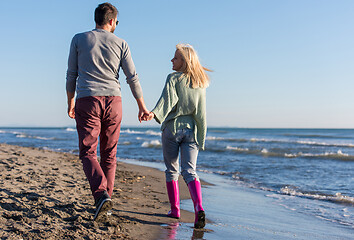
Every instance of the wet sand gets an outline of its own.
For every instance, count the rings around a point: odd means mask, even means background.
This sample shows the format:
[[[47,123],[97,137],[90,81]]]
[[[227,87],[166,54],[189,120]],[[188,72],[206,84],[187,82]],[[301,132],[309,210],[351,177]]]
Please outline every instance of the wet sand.
[[[114,192],[112,198],[114,205],[111,217],[102,222],[93,222],[94,210],[94,202],[78,156],[66,153],[60,153],[39,149],[0,144],[0,239],[164,239],[163,234],[170,234],[169,228],[181,222],[190,223],[194,222],[194,213],[182,210],[180,220],[173,219],[166,216],[169,206],[165,185],[164,173],[156,169],[119,162],[116,176]],[[180,179],[180,191],[181,199],[189,199],[189,192],[184,182]]]

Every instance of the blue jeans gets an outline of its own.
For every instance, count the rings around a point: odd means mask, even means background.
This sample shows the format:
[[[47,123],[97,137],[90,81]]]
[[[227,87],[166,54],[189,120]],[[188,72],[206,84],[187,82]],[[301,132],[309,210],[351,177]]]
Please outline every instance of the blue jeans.
[[[187,128],[178,130],[174,136],[171,131],[166,127],[162,133],[162,144],[164,160],[167,169],[166,169],[165,173],[167,182],[177,181],[179,176],[179,164],[178,157],[180,151],[181,163],[181,173],[184,179],[187,184],[194,180],[200,180],[196,172],[196,168],[197,158],[199,150],[198,146],[194,138],[193,130]]]

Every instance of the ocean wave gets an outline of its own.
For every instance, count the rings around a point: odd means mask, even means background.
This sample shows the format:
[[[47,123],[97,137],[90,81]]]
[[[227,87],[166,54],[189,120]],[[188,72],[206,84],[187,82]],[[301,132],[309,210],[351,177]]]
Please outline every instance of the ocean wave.
[[[249,142],[249,140],[248,139],[244,139],[230,138],[216,137],[212,136],[208,136],[207,135],[206,140],[213,141],[219,141],[234,142]]]
[[[228,175],[230,176],[239,183],[250,188],[259,189],[264,191],[287,195],[291,196],[309,198],[309,199],[318,200],[328,201],[336,203],[354,205],[354,197],[344,195],[341,193],[337,193],[333,195],[316,192],[306,192],[302,191],[295,187],[287,186],[281,188],[277,190],[273,188],[266,187],[252,182],[240,176],[242,174],[238,172],[222,172],[224,173],[219,175]],[[218,171],[208,171],[211,173],[218,174]]]
[[[47,137],[35,136],[27,134],[22,132],[12,131],[6,131],[0,130],[0,133],[7,133],[15,135],[16,138],[26,138],[42,140],[55,140],[58,138],[52,137]]]
[[[147,130],[145,133],[145,134],[150,135],[157,136],[161,136],[161,132],[151,131],[153,130]]]
[[[139,131],[127,129],[123,130],[121,130],[121,133],[134,134],[143,134],[157,136],[161,136],[161,132],[159,132],[151,130],[143,131]]]
[[[46,137],[34,136],[25,134],[23,133],[19,133],[15,135],[17,136],[15,137],[20,138],[26,138],[35,139],[48,141],[51,140],[56,140],[56,138],[54,137],[48,137],[50,138]]]
[[[261,142],[267,143],[288,144],[296,144],[312,146],[316,146],[335,147],[350,148],[354,148],[354,144],[350,143],[327,143],[325,142],[307,141],[298,140],[300,141],[279,140],[272,139],[256,138],[247,139],[241,138],[240,139],[234,138],[226,138],[220,137],[208,136],[205,140],[212,141],[217,141],[234,142],[247,143],[245,142],[256,143],[263,143]]]
[[[334,143],[336,144],[330,143],[319,142],[309,141],[296,141],[296,143],[301,144],[307,145],[320,146],[337,147],[343,147],[354,148],[354,144],[346,144]]]
[[[223,171],[217,170],[219,171],[214,171],[206,169],[198,169],[199,172],[207,173],[212,174],[224,175],[228,175],[233,174],[227,171]]]
[[[339,147],[354,148],[354,144],[347,143],[330,143],[311,141],[295,141],[283,140],[265,139],[261,139],[253,138],[249,140],[251,141],[249,142],[261,142],[287,144],[298,144],[303,145],[318,146],[335,147]]]
[[[238,152],[247,152],[250,150],[247,148],[241,148],[237,147],[227,146],[226,149],[229,150],[230,150]]]
[[[0,130],[0,134],[1,133],[15,134],[13,135],[23,134],[21,132],[13,131],[8,131]]]
[[[319,200],[328,201],[336,203],[354,205],[354,197],[344,195],[341,193],[337,193],[333,195],[316,192],[305,192],[300,190],[295,187],[287,186],[281,188],[276,189],[260,185],[242,177],[242,173],[238,172],[217,171],[206,169],[199,169],[198,171],[207,173],[212,174],[224,175],[229,176],[239,184],[246,187],[255,189],[259,189],[267,192],[271,192],[275,193],[298,197],[302,197],[315,200]]]
[[[300,190],[295,189],[291,187],[286,186],[280,189],[280,193],[292,196],[303,197],[311,199],[329,201],[337,203],[341,203],[354,205],[354,197],[347,196],[340,194],[342,193],[337,193],[334,195],[328,195],[320,193],[301,192]]]
[[[19,138],[25,138],[28,136],[24,134],[16,134],[16,137]]]
[[[36,136],[34,136],[30,138],[32,138],[42,140],[56,140],[56,138],[52,137],[51,138]]]
[[[226,151],[232,151],[240,153],[244,153],[252,155],[256,155],[271,156],[279,157],[283,156],[283,154],[274,152],[270,152],[267,148],[257,149],[242,148],[236,147],[228,146],[224,149],[226,149]]]
[[[153,140],[151,141],[147,141],[143,142],[141,146],[147,148],[154,148],[162,146],[161,142],[158,140]]]
[[[247,184],[245,183],[247,182],[248,187],[252,188],[256,188],[255,186],[251,184],[248,180],[240,176],[241,174],[241,173],[236,171],[236,172],[225,171],[219,170],[210,170],[210,169],[212,166],[201,165],[204,167],[208,167],[206,168],[198,168],[198,171],[201,172],[211,174],[215,174],[224,176],[228,176],[235,180],[238,180],[239,183]]]
[[[73,132],[77,130],[74,128],[66,128],[65,131]]]
[[[276,157],[293,158],[297,158],[301,157],[306,158],[318,158],[331,159],[345,161],[354,161],[354,156],[346,153],[343,153],[341,149],[336,152],[312,153],[305,153],[301,152],[295,153],[290,153],[278,152],[270,150],[269,151],[267,148],[257,149],[241,148],[237,147],[227,146],[224,150],[220,149],[216,149],[208,148],[205,150],[217,152],[228,151],[233,151],[238,153],[242,153],[252,155],[261,155],[265,157]]]
[[[39,147],[39,149],[43,150],[54,151],[56,150],[45,146],[43,147]]]
[[[120,131],[121,133],[136,134],[142,134],[143,132],[133,130],[127,129],[126,130],[122,130]]]
[[[210,170],[204,169],[198,169],[198,171],[211,174],[215,172]]]
[[[317,134],[283,134],[283,136],[291,137],[306,138],[314,138],[331,139],[353,139],[352,137],[336,136],[332,136]]]
[[[285,154],[285,157],[290,158],[304,157],[307,158],[326,158],[339,160],[346,161],[354,161],[354,156],[352,155],[346,154],[344,153],[340,150],[336,151],[338,152],[328,152],[316,154],[312,153],[304,153],[300,152],[295,154]]]

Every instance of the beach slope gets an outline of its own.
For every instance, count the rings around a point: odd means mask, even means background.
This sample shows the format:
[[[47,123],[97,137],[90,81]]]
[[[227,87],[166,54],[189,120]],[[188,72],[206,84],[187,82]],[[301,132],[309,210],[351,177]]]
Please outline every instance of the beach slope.
[[[165,186],[164,173],[155,169],[118,162],[115,187],[112,199],[114,203],[112,216],[102,222],[97,223],[92,221],[94,213],[93,199],[78,156],[66,153],[61,153],[40,149],[15,146],[0,143],[0,230],[0,239],[7,239],[143,239],[157,239],[164,230],[163,224],[173,224],[179,221],[192,223],[194,219],[194,213],[182,211],[182,218],[177,220],[166,217],[169,207]],[[181,199],[189,198],[188,188],[184,184],[180,184]]]

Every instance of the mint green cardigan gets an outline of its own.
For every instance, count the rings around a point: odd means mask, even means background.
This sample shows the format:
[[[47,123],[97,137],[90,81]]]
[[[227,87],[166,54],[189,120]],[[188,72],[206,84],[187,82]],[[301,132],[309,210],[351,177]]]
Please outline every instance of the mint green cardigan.
[[[179,130],[185,128],[193,129],[196,142],[200,149],[204,150],[206,131],[207,131],[206,116],[206,88],[192,88],[187,85],[187,78],[182,72],[175,72],[168,75],[162,94],[155,107],[152,111],[155,115],[155,119],[158,123],[162,123],[161,130],[163,130],[167,127],[174,135]]]

